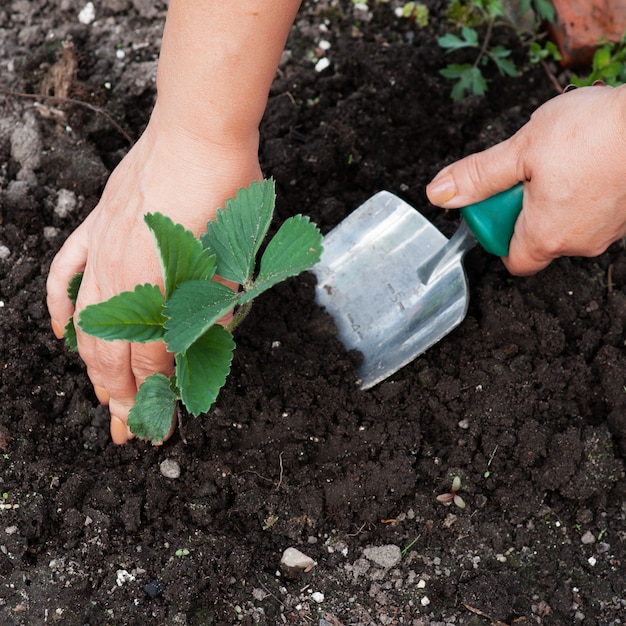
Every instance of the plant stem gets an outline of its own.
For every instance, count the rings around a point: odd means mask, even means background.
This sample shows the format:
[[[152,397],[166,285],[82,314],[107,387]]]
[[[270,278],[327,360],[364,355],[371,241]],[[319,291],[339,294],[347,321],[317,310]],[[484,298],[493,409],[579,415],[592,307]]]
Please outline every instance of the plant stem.
[[[478,65],[483,56],[488,55],[487,48],[490,40],[493,27],[495,19],[494,17],[490,17],[487,24],[487,29],[481,48],[477,57],[473,65],[474,68],[478,67]]]
[[[246,318],[250,311],[252,305],[252,301],[249,301],[242,305],[241,305],[234,315],[230,323],[226,327],[227,330],[232,333],[241,323]]]

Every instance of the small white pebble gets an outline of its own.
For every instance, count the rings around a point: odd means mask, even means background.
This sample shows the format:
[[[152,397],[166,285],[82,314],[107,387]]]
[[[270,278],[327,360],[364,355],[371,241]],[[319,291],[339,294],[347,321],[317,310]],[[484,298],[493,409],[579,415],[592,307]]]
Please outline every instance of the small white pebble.
[[[180,477],[181,471],[179,463],[176,461],[171,459],[167,459],[162,461],[160,465],[160,472],[164,477],[172,479],[176,479]]]
[[[78,17],[79,22],[83,24],[88,25],[92,23],[95,19],[95,8],[93,2],[89,2],[80,10]]]
[[[325,40],[320,40],[318,43],[318,47],[322,50],[326,51],[330,49],[331,48],[331,44],[329,41]]]
[[[588,562],[592,567],[596,565],[597,561],[597,560],[595,557],[591,556],[590,558],[589,556]]]
[[[430,598],[429,600],[428,596],[425,596],[423,597],[422,597],[420,602],[422,606],[428,606],[430,603]]]
[[[121,587],[125,582],[131,582],[135,580],[135,576],[126,570],[117,570],[116,575],[116,582],[117,586]]]
[[[116,50],[115,54],[117,59],[121,60],[125,58],[126,54],[124,50],[120,48]]]
[[[54,211],[56,215],[62,218],[66,217],[76,209],[78,205],[78,200],[75,193],[73,191],[66,189],[60,189],[57,193],[56,205],[55,206]]]
[[[284,567],[289,572],[294,573],[297,571],[302,571],[306,573],[312,570],[316,563],[312,558],[293,547],[289,547],[284,551],[280,562],[282,567]]]
[[[422,589],[426,587],[426,582],[424,579],[420,579],[417,584],[417,588],[418,588]]]
[[[16,533],[18,529],[17,526],[13,525],[5,528],[5,533],[9,535],[12,535]]]
[[[10,256],[11,252],[9,248],[8,247],[4,245],[0,245],[0,260],[5,260]]]
[[[314,592],[311,596],[312,599],[318,604],[324,601],[324,594],[320,592]]]
[[[321,58],[316,64],[314,69],[318,72],[322,72],[330,66],[330,61],[328,58],[324,57],[325,58]]]

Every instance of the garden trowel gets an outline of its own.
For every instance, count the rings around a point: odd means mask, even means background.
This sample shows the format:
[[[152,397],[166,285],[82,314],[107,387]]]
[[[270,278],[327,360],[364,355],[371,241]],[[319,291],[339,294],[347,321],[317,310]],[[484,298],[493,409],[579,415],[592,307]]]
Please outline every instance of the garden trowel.
[[[523,185],[519,185],[479,203],[460,209],[463,218],[456,233],[449,240],[428,220],[410,205],[392,193],[382,191],[371,197],[324,237],[321,261],[312,269],[317,278],[316,301],[333,316],[341,341],[348,350],[357,350],[364,355],[359,370],[362,390],[370,388],[405,366],[458,326],[466,315],[469,300],[467,277],[462,263],[465,253],[478,242],[490,253],[506,257],[516,220],[522,207]]]

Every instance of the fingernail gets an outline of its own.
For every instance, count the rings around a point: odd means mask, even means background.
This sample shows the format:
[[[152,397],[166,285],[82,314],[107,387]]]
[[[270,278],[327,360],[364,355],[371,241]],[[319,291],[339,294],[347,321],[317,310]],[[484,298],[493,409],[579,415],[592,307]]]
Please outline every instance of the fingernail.
[[[96,395],[98,399],[102,405],[109,405],[110,396],[109,392],[103,387],[94,384],[94,390]]]
[[[52,318],[51,323],[52,331],[57,339],[62,339],[64,335],[64,329],[62,325],[56,320]]]
[[[128,433],[128,429],[126,423],[119,418],[115,416],[111,416],[110,426],[110,430],[112,441],[116,444],[125,444],[129,438]]]
[[[428,194],[431,201],[435,204],[443,204],[449,201],[456,195],[457,191],[453,176],[449,172],[434,179],[428,186]]]

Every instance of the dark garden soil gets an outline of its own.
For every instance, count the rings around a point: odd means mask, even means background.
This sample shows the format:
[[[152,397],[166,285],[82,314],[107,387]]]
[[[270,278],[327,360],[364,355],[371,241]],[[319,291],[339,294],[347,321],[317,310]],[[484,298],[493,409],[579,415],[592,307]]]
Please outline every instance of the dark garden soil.
[[[96,22],[80,24],[77,0],[5,0],[0,7],[0,350],[0,623],[84,625],[265,624],[554,625],[626,623],[626,483],[623,476],[626,447],[626,257],[619,243],[597,259],[560,259],[534,278],[511,278],[498,260],[475,248],[465,260],[472,292],[469,313],[461,326],[423,356],[371,391],[360,391],[355,368],[359,356],[346,354],[327,315],[313,304],[314,281],[310,274],[290,281],[262,297],[236,336],[238,346],[230,379],[211,413],[199,419],[183,416],[180,429],[163,448],[136,441],[121,447],[110,444],[107,413],[98,406],[80,359],[52,337],[45,305],[45,278],[54,252],[96,203],[108,174],[130,145],[111,119],[134,139],[142,131],[155,95],[153,79],[165,5],[144,0],[117,0],[96,4]],[[367,12],[350,2],[310,2],[304,3],[275,83],[263,125],[262,165],[277,180],[277,223],[296,212],[310,215],[326,233],[375,191],[388,188],[418,207],[447,235],[456,229],[458,217],[427,205],[423,187],[443,164],[504,139],[521,126],[534,108],[557,92],[541,66],[514,80],[492,74],[489,94],[453,104],[439,69],[447,63],[435,39],[447,29],[440,2],[431,2],[431,24],[426,30],[393,15],[398,2],[375,4]],[[30,98],[16,94],[63,93],[54,65],[70,35],[78,73],[67,95],[88,105]],[[291,545],[318,561],[311,572],[293,580],[278,572],[281,555]],[[465,510],[435,500],[460,475]],[[309,55],[321,40],[328,40],[330,67],[319,73]],[[160,470],[165,459],[179,464],[180,478],[167,478]]]

